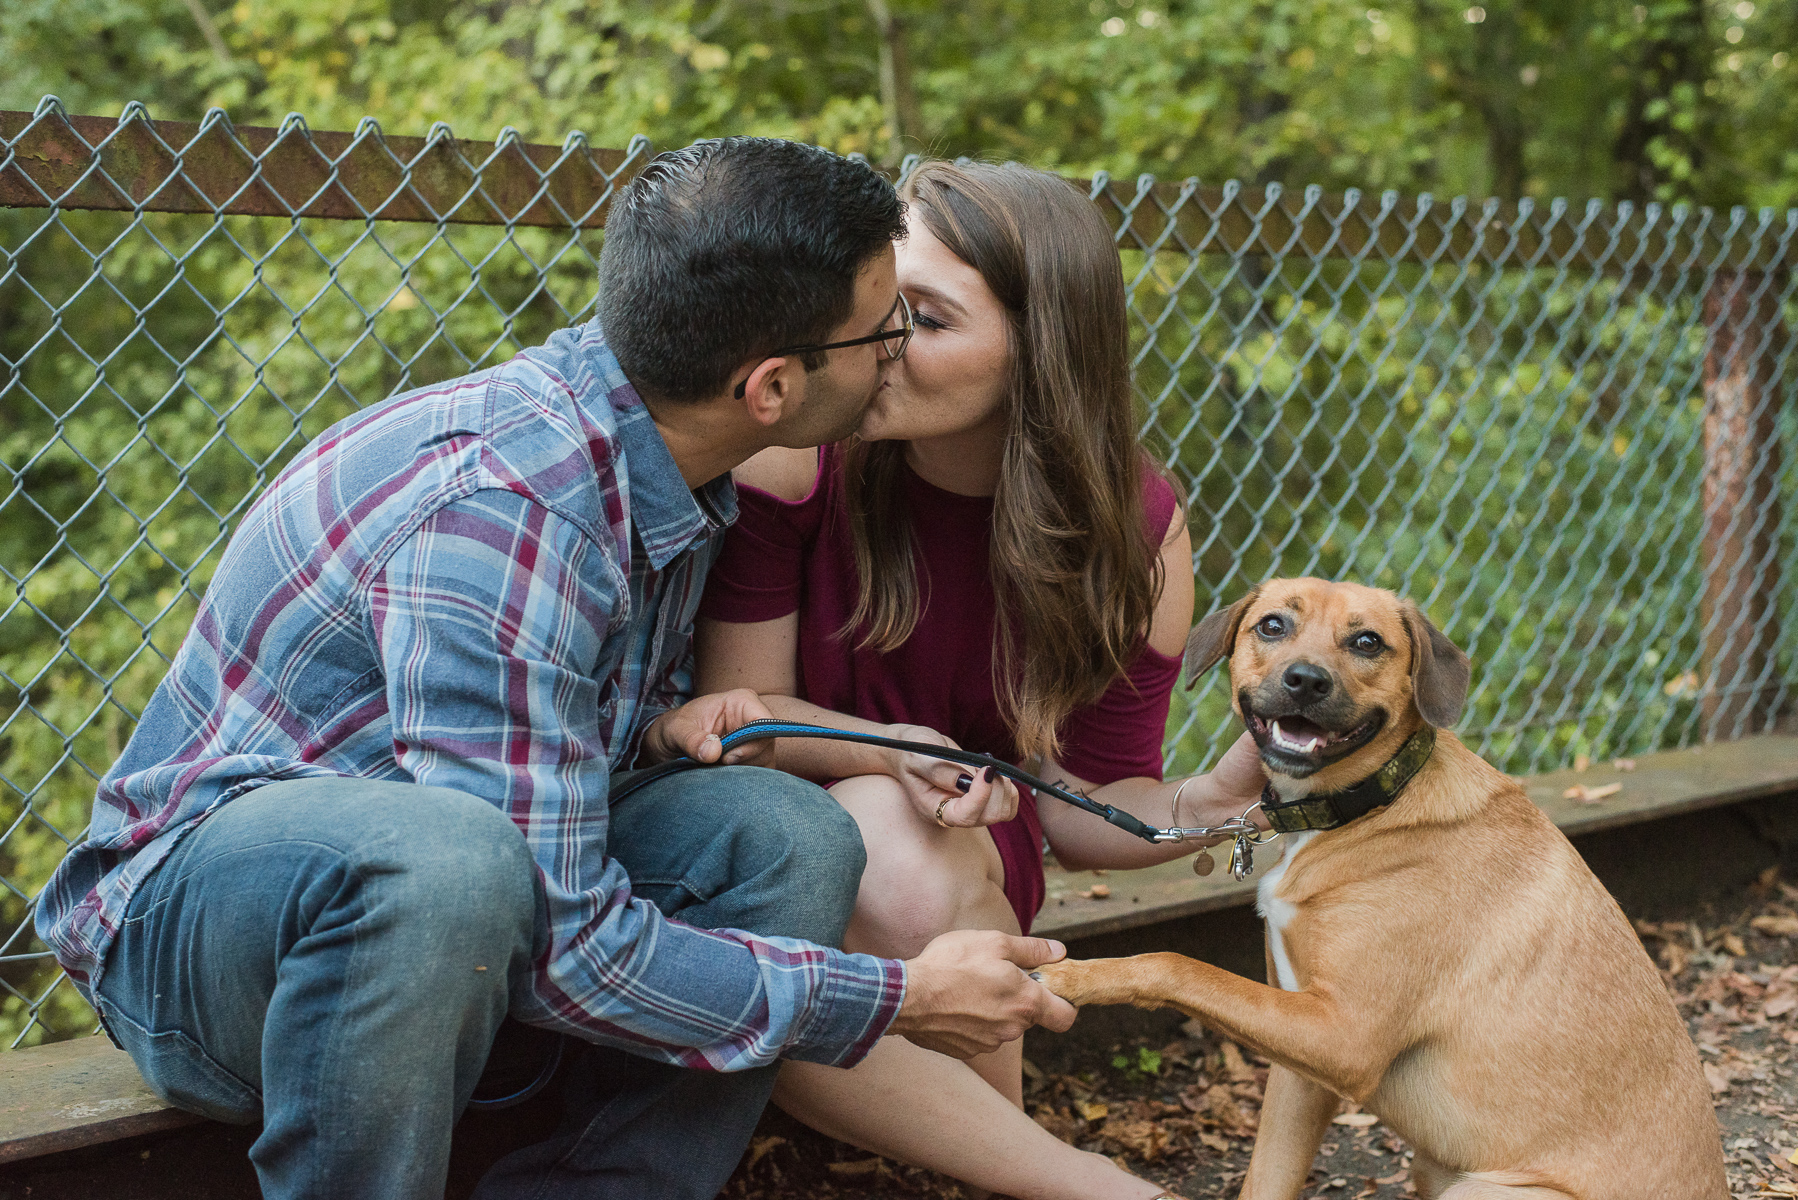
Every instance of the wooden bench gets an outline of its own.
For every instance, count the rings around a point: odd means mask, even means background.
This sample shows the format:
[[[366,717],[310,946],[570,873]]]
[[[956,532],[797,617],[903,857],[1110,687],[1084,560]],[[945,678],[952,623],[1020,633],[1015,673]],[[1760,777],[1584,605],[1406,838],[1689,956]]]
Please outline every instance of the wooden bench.
[[[1604,763],[1582,772],[1560,771],[1525,778],[1528,794],[1570,838],[1798,790],[1798,735],[1768,734],[1737,741],[1641,756],[1632,771],[1620,771]],[[1212,850],[1217,866],[1206,878],[1193,875],[1189,858],[1138,871],[1099,873],[1049,869],[1047,899],[1032,932],[1065,940],[1084,939],[1195,914],[1253,903],[1257,876],[1238,882],[1227,871],[1227,846]],[[1598,788],[1620,782],[1621,790],[1593,804],[1565,797],[1570,787]],[[1102,899],[1089,896],[1094,884],[1105,884],[1110,894]],[[1264,863],[1278,853],[1277,842],[1260,851]]]
[[[1582,773],[1561,771],[1526,779],[1529,794],[1570,836],[1589,840],[1589,835],[1798,791],[1798,735],[1772,734],[1707,747],[1642,756],[1632,772],[1601,765]],[[0,1166],[73,1149],[98,1146],[203,1120],[164,1105],[146,1088],[129,1059],[102,1037],[87,1037],[31,1049],[0,1053]],[[1034,931],[1068,941],[1103,938],[1155,923],[1252,904],[1256,880],[1234,881],[1220,852],[1218,868],[1208,877],[1195,877],[1187,859],[1140,871],[1070,873],[1051,866],[1048,878],[1048,899]],[[1566,798],[1563,792],[1575,785],[1598,788],[1620,782],[1622,789],[1593,804]],[[1093,885],[1104,884],[1110,895],[1097,899]]]

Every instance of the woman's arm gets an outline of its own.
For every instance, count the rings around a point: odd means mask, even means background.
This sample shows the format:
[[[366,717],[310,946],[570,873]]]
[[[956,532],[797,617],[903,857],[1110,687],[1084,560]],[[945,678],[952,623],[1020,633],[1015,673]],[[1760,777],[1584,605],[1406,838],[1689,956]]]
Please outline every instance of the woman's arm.
[[[831,711],[797,698],[798,617],[796,613],[762,622],[734,623],[702,618],[695,626],[696,689],[706,695],[714,684],[727,679],[736,681],[718,690],[748,688],[757,692],[774,717],[912,741],[934,742],[953,747],[955,742],[924,726],[882,724]],[[777,761],[781,770],[820,782],[871,774],[887,774],[901,782],[919,815],[934,821],[940,808],[943,824],[958,827],[985,826],[1014,818],[1019,798],[1014,784],[1000,776],[991,780],[971,775],[960,765],[855,743],[789,737],[778,742]]]
[[[1264,778],[1254,742],[1245,732],[1209,774],[1163,782],[1147,777],[1128,778],[1095,787],[1051,761],[1044,761],[1042,776],[1051,781],[1061,780],[1156,827],[1214,825],[1239,815],[1259,797]],[[1038,809],[1046,837],[1059,862],[1068,869],[1135,868],[1177,859],[1216,841],[1152,844],[1052,798],[1039,799]],[[1194,597],[1190,537],[1182,513],[1177,507],[1160,553],[1164,584],[1147,639],[1151,647],[1170,658],[1181,654],[1191,626]],[[1176,793],[1183,783],[1177,818],[1172,808]]]
[[[1258,799],[1265,779],[1253,739],[1245,732],[1229,749],[1210,773],[1161,782],[1145,777],[1128,778],[1095,788],[1051,763],[1045,763],[1044,779],[1058,781],[1123,810],[1157,828],[1217,825],[1240,815]],[[1199,847],[1214,845],[1223,839],[1152,844],[1051,797],[1040,797],[1037,807],[1046,837],[1058,861],[1066,870],[1127,869],[1149,866],[1191,854]],[[1177,820],[1172,811],[1176,790],[1190,778],[1180,796]]]

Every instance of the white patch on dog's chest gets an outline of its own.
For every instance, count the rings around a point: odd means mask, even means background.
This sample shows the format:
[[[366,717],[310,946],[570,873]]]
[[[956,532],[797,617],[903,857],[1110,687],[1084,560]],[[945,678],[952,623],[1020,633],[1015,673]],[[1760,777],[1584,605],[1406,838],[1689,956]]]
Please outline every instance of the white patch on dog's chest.
[[[1284,944],[1283,931],[1296,912],[1296,907],[1276,895],[1280,881],[1295,856],[1318,831],[1311,830],[1286,835],[1284,853],[1279,863],[1264,875],[1257,888],[1257,911],[1264,919],[1278,986],[1283,990],[1295,992],[1300,990]]]

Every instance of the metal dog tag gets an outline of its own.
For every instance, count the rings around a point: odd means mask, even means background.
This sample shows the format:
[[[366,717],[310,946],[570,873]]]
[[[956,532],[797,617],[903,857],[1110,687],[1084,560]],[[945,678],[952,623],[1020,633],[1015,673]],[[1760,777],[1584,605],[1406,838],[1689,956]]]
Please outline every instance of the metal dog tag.
[[[1201,876],[1208,876],[1214,869],[1214,861],[1208,851],[1202,849],[1194,857],[1192,861],[1192,868],[1195,874]]]
[[[1233,877],[1239,881],[1244,879],[1253,871],[1253,844],[1246,835],[1240,834],[1234,839],[1230,867]]]

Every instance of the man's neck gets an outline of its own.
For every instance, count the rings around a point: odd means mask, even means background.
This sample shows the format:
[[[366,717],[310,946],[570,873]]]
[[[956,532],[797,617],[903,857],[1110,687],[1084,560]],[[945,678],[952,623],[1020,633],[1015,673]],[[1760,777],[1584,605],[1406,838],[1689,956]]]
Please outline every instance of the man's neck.
[[[731,470],[763,447],[744,438],[742,429],[722,416],[717,406],[705,402],[689,405],[645,401],[653,422],[689,489],[697,489]]]

